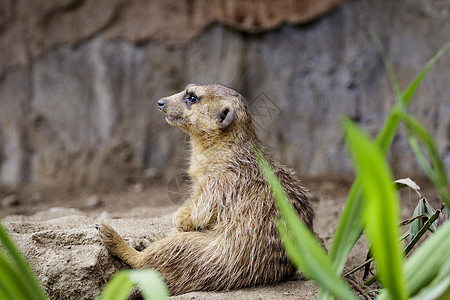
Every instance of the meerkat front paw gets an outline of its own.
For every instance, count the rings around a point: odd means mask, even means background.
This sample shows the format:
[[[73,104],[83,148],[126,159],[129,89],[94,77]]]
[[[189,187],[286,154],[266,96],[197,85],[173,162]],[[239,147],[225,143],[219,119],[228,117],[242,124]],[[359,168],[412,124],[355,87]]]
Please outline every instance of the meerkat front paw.
[[[173,220],[174,225],[179,232],[194,231],[195,229],[194,225],[191,219],[190,209],[187,207],[180,207],[178,211],[176,213]]]

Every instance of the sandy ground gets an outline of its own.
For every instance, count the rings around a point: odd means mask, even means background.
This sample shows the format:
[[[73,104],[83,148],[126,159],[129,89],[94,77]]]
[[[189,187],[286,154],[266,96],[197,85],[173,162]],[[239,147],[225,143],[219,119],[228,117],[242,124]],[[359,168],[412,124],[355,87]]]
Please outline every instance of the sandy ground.
[[[0,189],[0,198],[2,202],[0,217],[3,218],[8,215],[30,215],[48,210],[53,207],[64,207],[75,208],[92,218],[97,218],[104,214],[113,219],[132,218],[154,218],[168,215],[176,211],[178,207],[178,200],[168,193],[167,184],[157,183],[150,184],[135,184],[122,189],[93,191],[88,189],[72,190],[36,189],[28,188],[16,193]],[[349,189],[349,184],[324,180],[306,181],[305,185],[311,189],[313,196],[313,204],[316,210],[315,230],[323,240],[328,249],[331,244],[337,223]],[[275,298],[288,299],[314,299],[318,289],[312,281],[302,280],[296,281],[284,282],[272,287],[258,287],[221,293],[215,293],[195,292],[176,297],[173,299],[271,299]],[[402,206],[402,219],[410,218],[419,199],[413,191],[405,190],[401,192]],[[362,238],[351,253],[348,259],[346,268],[349,269],[363,262],[367,254],[367,246]],[[425,189],[424,194],[436,209],[440,206],[432,189]],[[362,271],[355,274],[356,281],[362,278]],[[9,199],[9,203],[4,199]]]

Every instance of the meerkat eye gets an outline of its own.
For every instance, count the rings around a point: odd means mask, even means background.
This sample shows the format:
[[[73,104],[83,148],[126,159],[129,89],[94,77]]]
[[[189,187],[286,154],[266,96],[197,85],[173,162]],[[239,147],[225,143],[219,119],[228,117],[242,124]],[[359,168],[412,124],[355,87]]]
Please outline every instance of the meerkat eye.
[[[198,96],[197,95],[193,93],[190,93],[185,96],[185,101],[189,104],[193,104],[198,102],[199,100]]]

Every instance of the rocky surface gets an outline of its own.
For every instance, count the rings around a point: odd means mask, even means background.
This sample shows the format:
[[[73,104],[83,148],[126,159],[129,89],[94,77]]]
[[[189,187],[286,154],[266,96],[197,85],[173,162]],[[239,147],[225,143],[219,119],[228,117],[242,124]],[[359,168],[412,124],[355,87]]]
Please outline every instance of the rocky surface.
[[[76,200],[70,201],[72,206],[79,206],[79,209],[63,207],[55,207],[65,196],[56,201],[49,201],[44,193],[40,202],[39,211],[28,215],[9,215],[1,221],[6,227],[35,272],[51,299],[91,299],[115,272],[127,266],[117,259],[111,256],[99,240],[95,227],[95,223],[104,222],[110,224],[120,233],[129,244],[140,250],[148,246],[151,241],[177,232],[172,224],[172,217],[177,207],[170,202],[167,193],[163,193],[160,187],[145,188],[138,196],[133,188],[118,194],[96,194],[104,203],[101,208],[84,207],[87,198],[83,195],[79,195]],[[179,300],[236,299],[315,299],[317,288],[312,281],[297,280],[277,284],[273,286],[262,286],[226,292],[193,292],[172,298]],[[316,211],[315,230],[326,246],[329,249],[348,190],[349,186],[330,181],[320,182],[315,181],[305,184],[316,194],[312,203]],[[407,190],[402,190],[402,220],[411,218],[419,197]],[[364,261],[368,250],[363,238],[349,255],[346,268],[351,269]],[[441,204],[438,200],[433,189],[422,189],[423,194],[427,196],[432,206],[438,208]],[[363,269],[354,276],[358,281],[363,275]],[[34,206],[33,203],[23,203],[19,205]],[[0,215],[5,211],[1,210]]]
[[[292,12],[273,7],[273,20],[259,14],[249,3],[229,11],[244,11],[251,25],[260,24],[257,28],[239,26],[248,20],[233,14],[216,13],[200,27],[196,22],[205,21],[195,14],[213,8],[200,1],[193,1],[192,14],[182,20],[162,13],[155,18],[145,18],[145,12],[170,11],[174,14],[186,14],[189,10],[175,8],[168,3],[162,8],[141,6],[144,1],[109,1],[2,1],[0,7],[1,71],[0,80],[0,185],[17,188],[30,183],[42,186],[118,186],[131,183],[142,177],[164,177],[167,183],[178,175],[186,161],[187,137],[180,130],[168,127],[156,108],[155,101],[159,98],[177,92],[190,82],[220,82],[239,90],[251,104],[260,135],[266,144],[288,165],[297,169],[302,176],[348,178],[352,173],[338,121],[344,116],[352,118],[372,134],[377,132],[395,101],[384,67],[370,37],[371,31],[379,35],[398,75],[400,86],[404,87],[424,65],[450,38],[450,2],[441,0],[433,1],[407,0],[394,1],[384,0],[347,1],[322,18],[304,26],[280,25],[300,22],[302,9],[292,18]],[[436,138],[446,166],[450,171],[450,71],[450,56],[448,52],[426,77],[411,106],[411,112],[420,119]],[[402,132],[396,138],[390,157],[397,176],[405,175],[417,178],[420,172],[408,147],[405,136]],[[340,1],[304,1],[324,4],[323,12]],[[184,39],[184,43],[176,42],[177,34]],[[178,22],[160,22],[162,18]],[[156,38],[159,31],[166,38]]]
[[[4,223],[32,268],[51,299],[93,299],[95,294],[100,292],[105,283],[119,270],[127,268],[126,264],[111,256],[99,240],[95,225],[99,222],[106,222],[114,227],[125,239],[128,243],[138,250],[142,250],[157,238],[175,233],[171,220],[171,214],[157,218],[145,219],[131,218],[111,219],[105,214],[95,217],[89,217],[81,211],[74,209],[60,207],[37,213],[31,216],[9,216],[4,219]],[[282,283],[274,286],[259,287],[219,293],[201,292],[194,292],[174,297],[172,299],[272,299],[276,298],[289,299],[314,299],[317,290],[313,282],[301,280]]]
[[[315,300],[318,290],[314,282],[305,280],[297,280],[295,281],[283,282],[273,286],[254,287],[250,288],[225,292],[193,292],[178,296],[171,297],[171,300],[226,300],[230,299],[261,300],[270,300],[274,299],[291,300],[297,299],[308,300]]]
[[[104,284],[120,269],[128,268],[125,264],[111,256],[99,240],[95,224],[102,221],[112,225],[125,237],[128,243],[137,249],[142,250],[156,237],[174,233],[170,215],[159,218],[145,219],[128,218],[118,219],[113,219],[103,216],[92,218],[78,210],[60,207],[41,212],[28,217],[22,216],[9,216],[4,219],[4,223],[37,275],[39,280],[51,299],[93,299],[95,293],[100,291]]]

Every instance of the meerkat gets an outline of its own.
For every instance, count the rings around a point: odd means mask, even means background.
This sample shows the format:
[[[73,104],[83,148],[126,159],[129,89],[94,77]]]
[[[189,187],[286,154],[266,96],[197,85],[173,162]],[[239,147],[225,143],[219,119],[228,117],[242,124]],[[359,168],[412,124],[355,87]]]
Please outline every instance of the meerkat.
[[[192,150],[188,173],[192,182],[190,195],[184,205],[179,208],[174,217],[174,224],[179,233],[154,242],[141,253],[130,247],[113,228],[105,224],[99,225],[99,236],[110,252],[134,268],[154,268],[162,275],[172,295],[182,294],[192,291],[213,291],[234,289],[258,285],[273,284],[293,276],[296,270],[283,248],[276,226],[278,212],[270,188],[265,180],[254,155],[256,147],[263,152],[284,187],[286,193],[306,225],[312,230],[314,211],[309,200],[309,194],[292,171],[279,163],[265,151],[255,132],[248,106],[243,97],[232,89],[219,84],[190,84],[181,92],[157,101],[158,107],[170,125],[179,127],[189,134]]]

